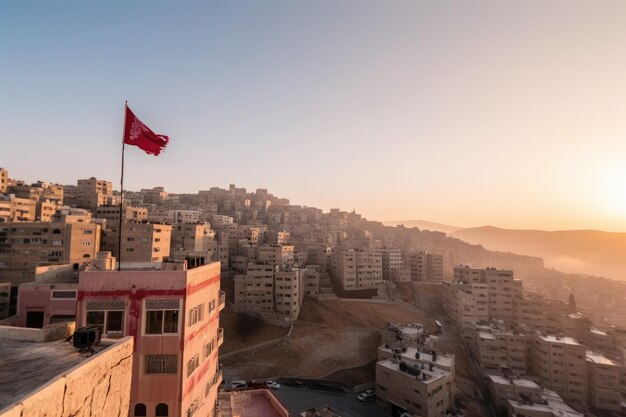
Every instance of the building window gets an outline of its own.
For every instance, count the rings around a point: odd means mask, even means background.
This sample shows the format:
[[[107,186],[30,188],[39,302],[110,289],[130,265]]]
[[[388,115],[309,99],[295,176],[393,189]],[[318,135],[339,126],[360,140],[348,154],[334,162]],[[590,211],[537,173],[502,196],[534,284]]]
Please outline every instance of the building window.
[[[189,310],[189,322],[188,326],[190,327],[192,326],[203,319],[203,312],[202,305],[199,305]]]
[[[134,416],[139,417],[145,417],[147,414],[147,409],[145,405],[146,404],[139,403],[135,405],[134,410]]]
[[[187,375],[187,377],[191,376],[195,370],[199,367],[199,356],[197,353],[195,356],[191,358],[188,362]]]
[[[144,374],[176,374],[178,371],[178,355],[174,354],[145,354],[144,357]]]
[[[123,331],[123,321],[124,311],[88,311],[86,321],[88,325],[99,325],[104,329],[104,333],[111,334],[121,334]]]
[[[51,298],[54,299],[72,299],[72,300],[76,299],[77,291],[75,290],[53,290],[51,293]]]
[[[148,300],[146,303],[146,317],[145,334],[178,334],[179,310],[179,300]]]
[[[156,409],[155,416],[160,417],[167,417],[168,415],[168,408],[167,404],[161,403],[157,405]]]
[[[125,302],[123,301],[93,301],[87,303],[86,325],[98,325],[102,327],[105,333],[110,334],[119,334],[123,333]]]

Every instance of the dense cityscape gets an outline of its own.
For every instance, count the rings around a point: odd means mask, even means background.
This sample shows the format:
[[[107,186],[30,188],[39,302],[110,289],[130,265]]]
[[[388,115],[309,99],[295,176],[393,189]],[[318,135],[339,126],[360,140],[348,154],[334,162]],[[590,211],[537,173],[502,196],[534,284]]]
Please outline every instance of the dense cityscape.
[[[294,205],[262,188],[253,192],[231,185],[226,189],[214,187],[191,194],[179,194],[157,187],[119,193],[108,180],[88,178],[66,186],[43,181],[30,184],[0,168],[0,416],[296,416],[486,416],[537,417],[618,416],[626,412],[626,285],[603,278],[568,274],[545,268],[540,258],[490,251],[438,232],[368,221],[356,212]]]

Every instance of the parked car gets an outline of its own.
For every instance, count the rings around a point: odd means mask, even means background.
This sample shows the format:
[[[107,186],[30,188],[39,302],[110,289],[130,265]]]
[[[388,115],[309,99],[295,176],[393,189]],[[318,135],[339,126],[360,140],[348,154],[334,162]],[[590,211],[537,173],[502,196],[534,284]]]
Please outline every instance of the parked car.
[[[363,392],[357,397],[358,400],[363,402],[368,401],[374,400],[376,396],[376,391],[371,389]]]
[[[280,384],[274,381],[270,380],[269,380],[265,383],[267,387],[271,389],[276,390],[280,388]]]
[[[247,382],[244,380],[235,380],[231,382],[231,388],[243,388],[247,387]]]
[[[304,386],[304,383],[301,381],[297,379],[289,379],[283,381],[284,385],[298,388]]]

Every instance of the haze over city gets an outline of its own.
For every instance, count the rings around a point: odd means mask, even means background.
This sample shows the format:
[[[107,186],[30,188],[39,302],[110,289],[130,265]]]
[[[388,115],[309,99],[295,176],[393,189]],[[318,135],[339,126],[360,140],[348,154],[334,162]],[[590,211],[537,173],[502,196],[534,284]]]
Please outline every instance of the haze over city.
[[[616,1],[491,2],[487,1],[441,2],[368,1],[282,2],[187,2],[183,5],[161,1],[109,2],[1,2],[0,18],[0,163],[17,178],[68,183],[91,175],[118,183],[124,100],[128,100],[143,121],[172,137],[167,149],[158,159],[147,158],[139,152],[126,152],[126,188],[133,190],[160,185],[174,192],[191,192],[232,182],[252,189],[266,187],[298,204],[358,211],[371,220],[430,220],[461,227],[492,225],[508,228],[626,230],[626,78],[626,3]]]

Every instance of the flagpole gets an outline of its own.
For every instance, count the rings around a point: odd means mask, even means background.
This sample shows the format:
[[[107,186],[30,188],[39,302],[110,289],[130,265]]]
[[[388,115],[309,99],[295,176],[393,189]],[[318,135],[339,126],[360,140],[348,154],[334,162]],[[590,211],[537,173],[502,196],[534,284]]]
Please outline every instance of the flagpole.
[[[125,102],[122,142],[121,168],[120,191],[119,216],[118,248],[118,271],[121,271],[122,236],[123,216],[123,205],[124,185],[123,187],[124,179],[124,166],[125,144],[124,138],[126,125],[127,103],[127,99]]]

